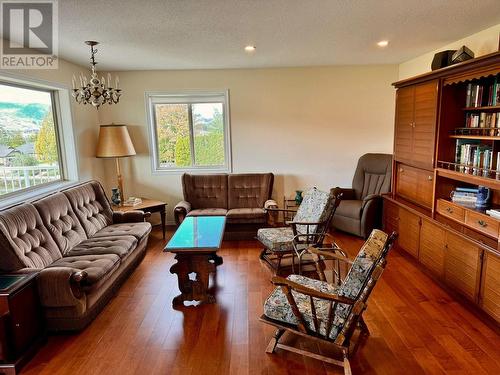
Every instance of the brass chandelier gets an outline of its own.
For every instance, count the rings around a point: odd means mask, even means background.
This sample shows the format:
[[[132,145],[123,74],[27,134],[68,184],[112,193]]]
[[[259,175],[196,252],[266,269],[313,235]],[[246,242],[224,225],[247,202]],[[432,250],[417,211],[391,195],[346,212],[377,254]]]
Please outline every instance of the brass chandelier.
[[[115,82],[115,87],[111,87],[111,74],[108,73],[107,82],[103,75],[100,80],[96,70],[97,63],[95,60],[95,56],[98,51],[95,46],[99,44],[97,41],[85,41],[85,44],[89,45],[91,49],[91,76],[87,83],[87,77],[80,73],[79,79],[80,85],[77,89],[75,76],[72,77],[72,85],[73,89],[72,95],[78,104],[90,104],[97,109],[103,104],[114,104],[118,103],[121,95],[121,89],[119,89],[119,79],[116,75]]]

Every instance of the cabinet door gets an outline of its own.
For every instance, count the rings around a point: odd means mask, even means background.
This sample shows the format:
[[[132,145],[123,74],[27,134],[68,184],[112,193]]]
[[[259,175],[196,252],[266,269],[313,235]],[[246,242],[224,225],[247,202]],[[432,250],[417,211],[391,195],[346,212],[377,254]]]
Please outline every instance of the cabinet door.
[[[425,207],[432,208],[433,186],[433,172],[421,169],[398,163],[397,165],[396,178],[396,194],[402,197]]]
[[[399,232],[398,243],[400,247],[412,255],[416,258],[418,258],[419,242],[420,232],[421,218],[417,215],[410,212],[404,209],[400,208],[399,211]]]
[[[448,232],[446,238],[445,273],[445,281],[451,286],[459,291],[472,301],[477,301],[479,285],[479,274],[482,250],[478,246],[455,234]]]
[[[440,277],[444,276],[446,233],[444,229],[428,220],[423,220],[421,228],[420,238],[419,261],[426,267],[436,275]]]
[[[389,201],[384,199],[383,217],[384,227],[384,231],[389,234],[394,231],[399,233],[399,211],[397,205]]]
[[[499,288],[500,282],[500,256],[497,255],[490,252],[485,252],[485,255],[483,265],[483,272],[480,303],[482,308],[497,321],[500,322],[500,292]]]
[[[433,168],[434,164],[436,121],[438,85],[437,81],[433,81],[415,86],[414,105],[413,135],[412,144],[412,161],[416,166],[420,166],[424,168]]]
[[[414,96],[415,86],[409,86],[398,89],[396,95],[396,108],[394,154],[395,160],[410,162],[412,161],[412,144],[413,132],[414,110]]]

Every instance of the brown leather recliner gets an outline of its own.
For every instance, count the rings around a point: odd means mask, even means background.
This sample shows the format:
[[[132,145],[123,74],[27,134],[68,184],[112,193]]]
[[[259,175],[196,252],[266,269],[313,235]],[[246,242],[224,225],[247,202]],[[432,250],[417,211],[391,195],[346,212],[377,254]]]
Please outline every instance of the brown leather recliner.
[[[352,188],[335,188],[335,194],[343,193],[343,197],[333,219],[333,225],[336,229],[353,234],[360,237],[366,238],[374,228],[378,228],[381,224],[382,212],[382,203],[381,194],[389,192],[391,185],[392,163],[392,155],[386,154],[369,153],[364,155],[359,159],[352,183]]]

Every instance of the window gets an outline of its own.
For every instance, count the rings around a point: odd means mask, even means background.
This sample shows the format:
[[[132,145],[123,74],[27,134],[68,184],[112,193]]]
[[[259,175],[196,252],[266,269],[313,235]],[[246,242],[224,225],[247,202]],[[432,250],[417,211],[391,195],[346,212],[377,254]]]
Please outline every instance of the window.
[[[186,171],[201,170],[230,171],[230,143],[228,117],[227,92],[209,93],[201,93],[166,94],[154,93],[147,93],[148,118],[150,127],[153,171]]]
[[[59,87],[51,87],[38,81],[34,82],[6,77],[0,77],[0,198],[2,205],[8,201],[14,203],[22,199],[12,201],[12,197],[19,197],[28,192],[34,195],[45,192],[48,186],[61,183],[70,179],[77,180],[76,163],[76,157],[72,140],[71,115],[69,108],[69,95],[66,89]],[[69,129],[59,125],[64,118]],[[65,108],[61,108],[61,104],[65,104]]]

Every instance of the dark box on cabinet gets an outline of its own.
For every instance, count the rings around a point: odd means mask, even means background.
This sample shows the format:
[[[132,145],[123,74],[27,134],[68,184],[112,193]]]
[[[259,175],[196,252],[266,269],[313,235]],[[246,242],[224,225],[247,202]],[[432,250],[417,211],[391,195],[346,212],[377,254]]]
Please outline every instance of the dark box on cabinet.
[[[447,51],[442,51],[435,54],[431,65],[431,70],[435,70],[451,65],[452,61],[452,57],[456,50],[445,50]]]
[[[452,63],[454,64],[468,60],[474,58],[474,54],[469,48],[464,45],[453,54],[452,59]]]

